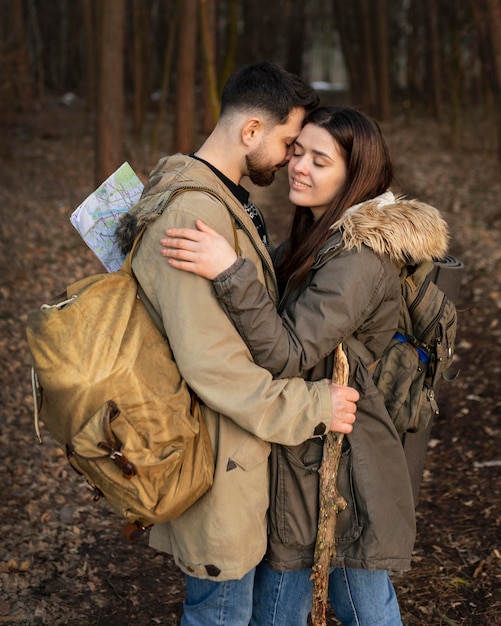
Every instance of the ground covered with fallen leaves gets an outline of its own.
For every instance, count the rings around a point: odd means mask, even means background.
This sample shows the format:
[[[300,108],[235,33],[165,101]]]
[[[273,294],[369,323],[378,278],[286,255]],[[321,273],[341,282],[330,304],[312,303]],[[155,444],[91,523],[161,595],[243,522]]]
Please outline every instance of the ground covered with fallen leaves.
[[[33,428],[29,354],[25,339],[27,313],[63,290],[65,285],[102,268],[68,222],[72,210],[94,189],[92,140],[84,113],[53,105],[35,116],[10,121],[0,127],[0,462],[2,481],[0,504],[0,624],[47,625],[177,625],[184,594],[182,577],[168,556],[149,549],[145,538],[133,546],[120,536],[121,521],[101,503],[93,503],[92,496],[69,467],[47,432],[42,429],[44,444],[38,445]],[[439,625],[490,626],[501,624],[500,431],[501,399],[500,377],[501,365],[501,168],[496,159],[495,131],[486,116],[480,116],[452,143],[448,126],[425,120],[400,120],[383,126],[395,157],[401,190],[441,208],[452,230],[451,253],[465,263],[458,306],[460,319],[455,366],[460,372],[458,379],[440,388],[441,413],[434,426],[429,444],[418,507],[418,535],[411,572],[394,579],[405,626]],[[255,197],[265,212],[274,238],[283,236],[290,211],[286,199],[286,180],[282,177],[268,190],[256,190]],[[139,172],[144,175],[155,162],[143,143],[130,139],[131,160]],[[329,615],[330,626],[338,623]]]

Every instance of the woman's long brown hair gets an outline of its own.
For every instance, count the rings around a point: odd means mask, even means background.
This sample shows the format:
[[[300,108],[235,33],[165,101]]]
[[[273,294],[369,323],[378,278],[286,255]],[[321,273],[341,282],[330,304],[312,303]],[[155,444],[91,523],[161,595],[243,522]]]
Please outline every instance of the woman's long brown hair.
[[[339,146],[346,160],[347,174],[345,185],[322,216],[314,221],[312,212],[307,207],[296,207],[287,248],[276,268],[278,281],[283,289],[289,278],[293,284],[300,284],[306,277],[319,251],[325,243],[330,233],[329,227],[338,220],[349,207],[377,196],[388,189],[393,179],[393,168],[389,149],[377,123],[365,114],[355,109],[347,107],[321,107],[308,115],[303,125],[313,124],[327,130]]]

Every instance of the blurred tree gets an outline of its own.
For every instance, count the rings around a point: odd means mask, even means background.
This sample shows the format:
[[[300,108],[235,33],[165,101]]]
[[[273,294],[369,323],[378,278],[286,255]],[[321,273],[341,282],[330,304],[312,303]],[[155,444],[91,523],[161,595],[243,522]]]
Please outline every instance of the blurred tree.
[[[378,106],[379,94],[379,86],[377,78],[377,69],[375,52],[376,42],[376,32],[374,28],[373,9],[373,3],[369,0],[359,0],[359,6],[354,5],[359,14],[355,17],[362,27],[361,35],[359,33],[361,48],[356,71],[358,76],[364,76],[364,80],[359,81],[362,88],[360,90],[360,105],[373,115],[376,115]]]
[[[124,159],[125,150],[124,93],[124,37],[125,15],[125,0],[99,0],[97,16],[98,52],[97,92],[96,121],[94,133],[96,151],[95,156],[95,181],[97,186],[120,166]]]
[[[224,41],[224,45],[219,46],[219,51],[220,65],[222,69],[219,81],[219,91],[232,73],[235,67],[238,47],[238,26],[240,18],[240,0],[229,0],[226,4],[226,15],[224,31],[219,40],[220,44]],[[218,8],[221,6],[218,3]]]
[[[204,114],[202,122],[204,134],[208,134],[212,129],[219,115],[220,102],[218,86],[216,60],[217,32],[217,9],[215,0],[199,0],[200,27],[205,71],[202,72],[202,76],[204,89]]]
[[[200,117],[196,113],[196,90],[195,85],[198,47],[197,42],[197,0],[179,0],[182,4],[181,18],[179,27],[177,75],[176,106],[175,141],[174,150],[184,153],[190,153],[195,147],[196,120]]]
[[[151,146],[153,155],[156,155],[158,151],[160,130],[165,123],[167,105],[171,89],[173,68],[174,55],[179,21],[181,17],[181,0],[164,0],[164,5],[165,11],[164,15],[165,23],[162,29],[164,35],[163,39],[165,46],[163,53],[163,58],[161,64],[162,70],[158,110],[155,122],[153,126]],[[170,151],[170,146],[165,146],[166,149]]]
[[[0,108],[4,113],[18,111],[27,112],[32,110],[35,96],[35,88],[31,65],[26,15],[24,9],[24,4],[16,0],[8,0],[0,3],[0,68],[2,68],[2,79],[0,83]]]
[[[341,0],[334,0],[333,4],[336,26],[340,34],[341,48],[346,64],[352,103],[360,107],[372,115],[377,115],[379,106],[379,92],[380,88],[378,76],[383,74],[382,70],[377,66],[375,53],[377,33],[374,27],[374,19],[373,4],[368,0],[355,0],[347,4]]]
[[[501,133],[500,0],[375,0],[312,0],[307,3],[293,0],[121,0],[88,0],[48,2],[44,0],[1,0],[0,5],[0,108],[4,114],[17,114],[53,103],[69,91],[84,97],[88,114],[103,134],[95,143],[103,158],[112,148],[123,154],[124,117],[129,114],[136,135],[143,131],[149,106],[159,107],[152,131],[152,151],[157,153],[160,129],[168,127],[173,142],[162,149],[190,151],[197,144],[197,132],[208,133],[218,113],[221,87],[231,72],[240,64],[267,59],[277,62],[308,80],[339,80],[340,73],[334,65],[341,56],[348,89],[342,99],[381,119],[390,119],[394,113],[433,115],[439,120],[449,120],[451,137],[459,147],[462,139],[465,118],[475,106],[491,116],[496,109]],[[100,17],[114,6],[120,17],[107,19]],[[127,41],[120,60],[115,55],[125,35]],[[107,135],[116,137],[120,126],[123,140],[107,142]],[[339,101],[336,92],[324,96]],[[114,63],[124,75],[110,68]]]
[[[430,51],[430,80],[429,84],[432,91],[434,114],[439,121],[443,119],[443,112],[444,106],[442,94],[443,70],[441,59],[440,39],[438,6],[435,0],[427,0],[427,10],[429,31]]]
[[[287,66],[287,59],[284,59],[286,23],[284,11],[284,0],[276,0],[272,3],[268,0],[241,0],[241,14],[243,25],[241,32],[242,36],[239,41],[239,53],[238,60],[240,64],[266,60],[275,61]]]
[[[80,0],[82,18],[85,42],[83,54],[83,65],[84,69],[83,76],[83,81],[81,85],[82,93],[85,99],[85,106],[91,120],[97,98],[97,52],[96,47],[92,43],[95,39],[95,25],[97,24],[96,3],[94,0]]]
[[[376,14],[375,18],[376,32],[376,49],[378,86],[375,110],[377,116],[383,120],[387,120],[391,118],[392,108],[390,65],[390,61],[389,44],[390,44],[388,11],[386,0],[377,0],[375,7]]]
[[[305,10],[306,6],[306,2],[298,2],[295,0],[285,0],[284,5],[283,19],[285,20],[286,34],[285,66],[291,72],[301,76],[303,75],[303,57],[305,49],[305,40],[306,18]]]
[[[144,125],[146,109],[149,97],[150,90],[149,79],[149,64],[148,43],[150,40],[150,30],[151,26],[149,21],[148,6],[143,0],[133,0],[132,9],[132,51],[131,60],[133,79],[133,130],[136,135],[140,135]]]
[[[487,4],[487,8],[490,27],[490,38],[492,46],[495,72],[495,79],[496,113],[498,133],[498,159],[501,164],[501,0],[486,0]]]

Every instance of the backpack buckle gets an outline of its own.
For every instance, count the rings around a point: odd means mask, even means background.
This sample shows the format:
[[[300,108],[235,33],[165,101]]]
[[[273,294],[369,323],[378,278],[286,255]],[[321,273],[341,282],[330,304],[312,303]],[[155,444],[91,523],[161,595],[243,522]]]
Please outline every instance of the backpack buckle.
[[[134,464],[130,462],[124,454],[118,450],[112,448],[109,444],[104,442],[98,443],[98,447],[106,452],[108,456],[113,462],[120,470],[126,479],[130,479],[137,474]]]

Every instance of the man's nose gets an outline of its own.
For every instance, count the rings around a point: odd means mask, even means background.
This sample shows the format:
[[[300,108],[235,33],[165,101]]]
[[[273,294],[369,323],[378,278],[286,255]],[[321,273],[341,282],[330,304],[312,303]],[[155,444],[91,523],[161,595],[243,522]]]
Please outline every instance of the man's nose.
[[[285,163],[288,163],[290,160],[294,152],[294,145],[289,145],[286,150]]]

